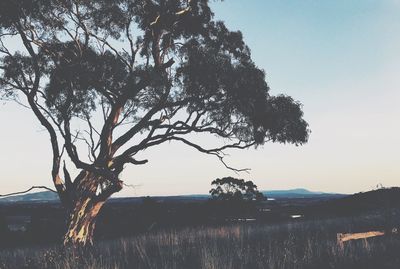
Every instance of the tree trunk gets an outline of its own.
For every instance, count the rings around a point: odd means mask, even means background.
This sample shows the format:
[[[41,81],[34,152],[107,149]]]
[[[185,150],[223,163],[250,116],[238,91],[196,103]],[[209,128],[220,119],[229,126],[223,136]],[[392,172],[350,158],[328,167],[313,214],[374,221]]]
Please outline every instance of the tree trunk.
[[[122,184],[117,183],[109,186],[109,188],[97,194],[97,189],[104,180],[101,176],[97,176],[88,172],[82,172],[80,176],[76,179],[78,182],[75,189],[73,203],[70,209],[70,214],[68,222],[68,228],[64,238],[64,245],[82,246],[93,245],[93,237],[98,214],[105,202],[112,194],[122,189]]]
[[[93,244],[93,238],[97,215],[105,202],[96,202],[91,198],[86,198],[77,202],[72,212],[69,220],[68,229],[66,234],[64,238],[64,245],[84,246]]]

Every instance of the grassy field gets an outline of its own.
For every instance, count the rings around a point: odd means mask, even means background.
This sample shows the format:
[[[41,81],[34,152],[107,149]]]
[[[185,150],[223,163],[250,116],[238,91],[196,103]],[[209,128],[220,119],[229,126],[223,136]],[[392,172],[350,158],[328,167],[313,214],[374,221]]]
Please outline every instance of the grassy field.
[[[72,251],[56,247],[4,250],[0,251],[0,268],[97,268],[205,268],[209,269],[240,268],[301,268],[314,269],[333,268],[374,268],[378,269],[387,268],[400,269],[400,236],[388,236],[350,242],[342,248],[336,243],[336,232],[366,231],[372,229],[376,229],[379,220],[371,217],[296,222],[284,224],[268,225],[248,224],[232,225],[221,227],[190,228],[177,231],[158,231],[135,237],[109,241],[98,242],[95,248],[82,255],[77,255]]]

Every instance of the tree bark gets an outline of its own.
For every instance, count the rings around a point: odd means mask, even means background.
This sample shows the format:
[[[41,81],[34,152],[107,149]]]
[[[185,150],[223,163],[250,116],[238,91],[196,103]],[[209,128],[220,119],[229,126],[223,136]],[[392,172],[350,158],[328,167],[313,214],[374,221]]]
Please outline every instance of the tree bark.
[[[93,244],[93,239],[96,222],[97,217],[106,200],[114,193],[122,189],[122,184],[115,188],[115,186],[111,186],[111,191],[108,189],[98,193],[98,189],[104,180],[102,177],[88,172],[82,172],[80,176],[78,176],[73,202],[70,208],[70,212],[67,231],[64,237],[64,245],[80,246],[84,247]],[[106,191],[108,195],[104,195]]]
[[[66,234],[64,238],[64,245],[85,246],[93,244],[93,238],[97,216],[104,203],[105,202],[94,202],[92,198],[86,198],[77,202],[70,217],[68,229]]]

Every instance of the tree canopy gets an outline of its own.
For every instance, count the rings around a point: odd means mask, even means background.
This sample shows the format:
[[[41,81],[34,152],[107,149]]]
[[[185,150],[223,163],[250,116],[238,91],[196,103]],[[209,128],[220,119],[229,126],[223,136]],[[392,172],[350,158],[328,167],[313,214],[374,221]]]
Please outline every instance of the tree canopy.
[[[211,182],[213,187],[210,191],[212,198],[216,200],[227,201],[259,201],[264,199],[263,193],[259,192],[257,186],[251,181],[246,181],[242,179],[239,179],[231,177],[226,177],[222,178],[218,178]]]

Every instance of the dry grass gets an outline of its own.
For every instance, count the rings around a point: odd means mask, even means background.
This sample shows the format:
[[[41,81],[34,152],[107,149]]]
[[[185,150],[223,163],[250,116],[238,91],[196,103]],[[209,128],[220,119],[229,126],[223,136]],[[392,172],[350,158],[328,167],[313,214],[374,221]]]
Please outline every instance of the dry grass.
[[[163,231],[147,234],[141,236],[110,241],[99,242],[94,249],[81,255],[56,247],[39,249],[20,249],[4,251],[0,251],[0,268],[56,268],[91,268],[96,269],[107,268],[204,268],[208,269],[263,268],[305,268],[309,269],[334,268],[391,268],[396,269],[400,268],[400,238],[396,236],[391,236],[351,242],[347,243],[343,249],[337,245],[336,232],[346,229],[351,231],[357,228],[354,220],[330,220],[332,221],[302,222],[280,225],[237,225],[214,228],[210,227],[185,229],[178,231]]]

